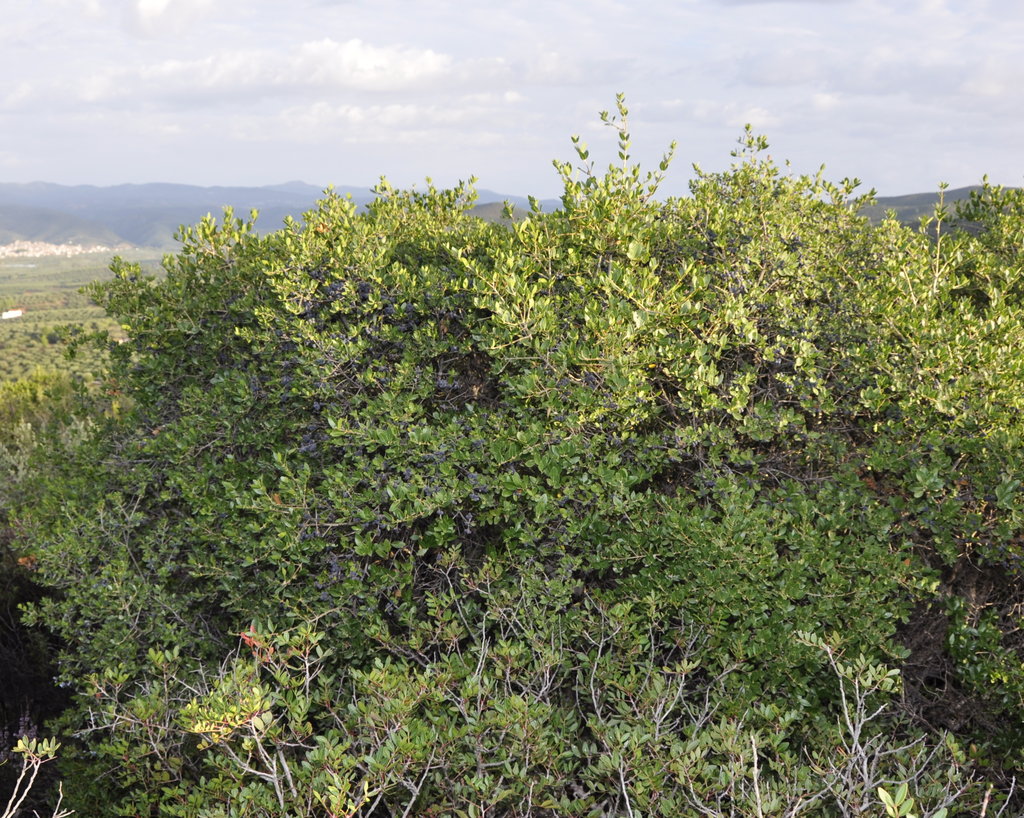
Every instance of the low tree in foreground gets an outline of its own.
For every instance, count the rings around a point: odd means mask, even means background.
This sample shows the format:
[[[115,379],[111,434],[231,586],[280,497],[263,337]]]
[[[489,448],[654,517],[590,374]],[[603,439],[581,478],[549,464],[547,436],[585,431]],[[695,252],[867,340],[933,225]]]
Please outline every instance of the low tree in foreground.
[[[562,163],[562,208],[499,227],[467,216],[472,190],[398,192],[384,184],[366,212],[331,194],[299,222],[262,238],[230,214],[185,231],[159,282],[118,261],[115,280],[91,290],[128,336],[112,348],[107,388],[122,402],[19,515],[19,527],[49,594],[27,616],[62,638],[61,677],[77,694],[60,727],[71,741],[63,764],[69,805],[88,815],[561,816],[828,816],[1016,814],[1012,771],[1023,763],[1021,435],[1024,397],[1020,194],[985,187],[964,215],[982,227],[959,233],[944,212],[921,233],[859,217],[854,182],[790,175],[763,157],[764,141],[748,133],[728,172],[696,174],[689,198],[655,200],[661,172],[645,176],[630,160],[624,105],[612,116],[621,162],[596,175],[577,140],[581,171]]]

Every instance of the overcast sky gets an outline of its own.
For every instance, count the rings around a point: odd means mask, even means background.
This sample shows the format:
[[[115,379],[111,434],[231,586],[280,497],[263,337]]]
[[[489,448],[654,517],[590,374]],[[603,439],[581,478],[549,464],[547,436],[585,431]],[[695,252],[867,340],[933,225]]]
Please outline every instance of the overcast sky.
[[[828,178],[858,177],[884,195],[933,190],[941,180],[956,186],[978,183],[985,172],[998,184],[1024,185],[1024,0],[336,0],[5,0],[0,28],[0,181],[106,184],[165,181],[205,185],[262,185],[300,179],[316,185],[370,186],[383,174],[398,186],[421,185],[427,175],[445,187],[475,174],[481,187],[512,194],[559,195],[559,182],[550,160],[573,158],[569,136],[580,134],[601,166],[614,157],[614,133],[600,125],[598,111],[614,107],[616,91],[626,93],[636,159],[652,169],[672,139],[680,144],[664,193],[684,193],[694,161],[710,171],[725,168],[745,122],[769,138],[771,156],[807,173],[825,164]]]

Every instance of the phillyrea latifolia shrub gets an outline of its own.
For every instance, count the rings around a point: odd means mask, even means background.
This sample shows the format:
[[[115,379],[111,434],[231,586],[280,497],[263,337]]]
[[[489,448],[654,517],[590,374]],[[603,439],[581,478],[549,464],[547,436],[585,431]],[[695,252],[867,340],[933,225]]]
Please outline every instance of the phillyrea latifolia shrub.
[[[871,815],[882,809],[878,788],[907,797],[924,816],[977,804],[1021,733],[1019,650],[1007,633],[1020,575],[999,579],[1004,609],[978,608],[961,577],[1020,559],[1020,378],[1019,263],[992,234],[948,232],[940,241],[889,222],[874,227],[858,215],[853,182],[791,175],[763,157],[764,141],[748,132],[728,171],[697,174],[687,198],[657,200],[660,172],[645,175],[632,163],[622,100],[612,124],[622,159],[600,174],[556,162],[565,188],[561,208],[500,227],[471,218],[472,189],[397,191],[384,184],[366,212],[332,193],[302,219],[262,237],[230,213],[185,230],[160,282],[116,261],[114,280],[91,290],[129,339],[111,346],[108,385],[124,404],[79,451],[78,471],[21,512],[52,595],[32,611],[67,641],[61,672],[79,695],[62,727],[79,738],[68,764],[87,814],[234,815]],[[925,727],[937,701],[936,656],[967,703],[960,721]],[[914,642],[911,625],[926,618],[946,629]],[[999,208],[979,198],[975,221]]]

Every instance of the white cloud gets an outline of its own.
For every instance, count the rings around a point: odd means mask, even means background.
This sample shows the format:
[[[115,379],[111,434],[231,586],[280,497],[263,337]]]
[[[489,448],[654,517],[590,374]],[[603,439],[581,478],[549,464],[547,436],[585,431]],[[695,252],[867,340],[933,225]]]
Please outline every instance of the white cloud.
[[[173,0],[139,0],[136,4],[137,12],[140,18],[149,19],[159,18],[172,4]]]
[[[453,63],[452,57],[432,50],[393,46],[373,46],[355,38],[342,43],[326,38],[318,41],[304,43],[285,68],[294,83],[308,82],[318,85],[358,88],[364,90],[393,90],[421,85],[427,85],[451,74]]]
[[[34,87],[32,82],[22,81],[10,88],[0,95],[0,109],[10,109],[20,107],[31,100],[34,95]]]
[[[0,151],[0,167],[10,169],[16,169],[25,163],[23,159],[16,153],[9,151]]]
[[[739,69],[743,82],[756,86],[796,86],[820,83],[839,66],[835,64],[840,61],[848,62],[849,58],[840,56],[820,47],[805,47],[803,43],[791,41],[786,49],[767,49],[756,52],[739,62]]]
[[[174,103],[202,104],[206,101],[233,97],[240,101],[278,95],[313,95],[349,91],[368,93],[414,92],[477,83],[479,72],[458,63],[449,55],[429,49],[373,45],[357,39],[340,42],[326,38],[303,43],[289,51],[249,50],[228,50],[192,59],[171,58],[138,67],[117,66],[79,79],[77,83],[78,98],[90,102],[115,103],[119,100],[130,101],[144,95],[151,105],[163,98]],[[498,63],[492,61],[492,80],[510,73]]]
[[[159,37],[169,35],[178,35],[193,30],[200,20],[211,10],[213,0],[131,0],[124,12],[129,29],[150,37]]]
[[[782,123],[780,117],[761,105],[743,105],[735,103],[724,103],[716,101],[703,100],[696,103],[692,109],[692,114],[696,120],[712,124],[722,125],[732,128],[741,128],[748,124],[758,130],[776,127]]]
[[[526,62],[526,78],[530,83],[549,84],[572,84],[581,82],[586,76],[583,66],[574,58],[556,50],[545,50],[531,56]]]
[[[812,97],[812,104],[815,110],[827,112],[835,109],[840,105],[841,99],[840,95],[835,93],[815,93]]]
[[[1018,58],[1010,58],[990,55],[962,75],[960,90],[968,96],[979,97],[1000,105],[1008,104],[1018,106],[1024,104],[1024,68]]]
[[[351,143],[402,144],[419,141],[463,142],[482,139],[489,143],[493,140],[493,126],[510,124],[518,114],[511,107],[515,102],[507,102],[496,94],[489,99],[476,96],[460,100],[451,100],[443,104],[398,103],[381,105],[335,104],[320,101],[307,105],[287,108],[278,115],[273,129],[269,131],[265,125],[249,135],[254,139],[275,138],[284,132],[289,132],[308,142],[328,142],[336,138]],[[481,128],[481,123],[488,123],[490,127]]]

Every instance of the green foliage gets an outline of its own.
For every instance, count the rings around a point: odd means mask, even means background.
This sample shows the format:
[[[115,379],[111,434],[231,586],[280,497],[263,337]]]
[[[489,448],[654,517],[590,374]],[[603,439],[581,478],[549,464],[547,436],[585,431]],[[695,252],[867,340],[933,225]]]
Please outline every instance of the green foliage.
[[[185,231],[161,281],[117,260],[113,280],[89,290],[126,331],[127,343],[111,343],[108,388],[125,400],[75,452],[74,469],[19,513],[51,595],[30,611],[68,643],[60,669],[79,696],[63,725],[81,741],[70,749],[80,811],[92,815],[870,815],[891,804],[932,816],[978,804],[984,764],[1013,763],[1022,745],[1020,647],[1012,641],[1019,590],[1022,324],[1005,243],[984,234],[914,233],[890,221],[874,228],[857,213],[856,182],[791,176],[761,156],[766,142],[748,131],[728,172],[698,174],[688,199],[655,200],[659,177],[630,164],[625,104],[604,119],[618,133],[618,163],[595,175],[586,146],[574,139],[582,173],[562,162],[563,208],[502,226],[470,218],[471,190],[399,192],[384,184],[365,214],[335,195],[277,233],[260,236],[229,212]],[[928,646],[957,663],[957,684],[972,688],[976,712],[930,733],[899,707],[901,663],[915,667]],[[1004,569],[998,615],[963,583],[988,566]],[[925,645],[909,644],[907,622],[926,609],[948,626]],[[1007,205],[976,202],[978,221]],[[906,674],[921,698],[925,680]]]

